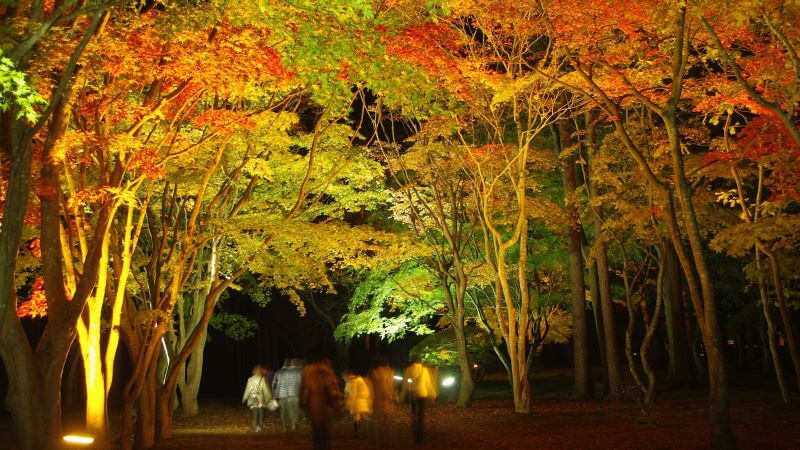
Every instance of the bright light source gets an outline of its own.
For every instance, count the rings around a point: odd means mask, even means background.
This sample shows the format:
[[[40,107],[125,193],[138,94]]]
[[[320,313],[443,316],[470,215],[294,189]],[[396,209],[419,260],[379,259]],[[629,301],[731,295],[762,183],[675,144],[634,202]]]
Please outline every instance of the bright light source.
[[[407,384],[408,382],[409,384],[413,382],[414,381],[410,378],[408,378],[407,380]]]
[[[477,363],[475,364],[473,364],[473,368],[478,368],[479,366]]]
[[[67,435],[63,437],[64,441],[69,443],[83,445],[89,445],[94,443],[94,438],[90,436],[80,435]]]
[[[442,385],[444,387],[449,387],[455,384],[455,378],[451,376],[444,379],[443,378]]]
[[[393,377],[395,380],[402,381],[403,377],[401,376],[396,375]]]

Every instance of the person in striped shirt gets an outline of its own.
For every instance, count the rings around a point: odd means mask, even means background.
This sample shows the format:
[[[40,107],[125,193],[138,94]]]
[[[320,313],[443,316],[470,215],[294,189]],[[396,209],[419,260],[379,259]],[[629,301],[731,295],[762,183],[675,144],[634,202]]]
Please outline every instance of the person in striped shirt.
[[[298,360],[294,359],[286,359],[283,367],[276,372],[273,378],[272,386],[273,396],[278,400],[280,416],[284,431],[290,430],[295,431],[299,417],[299,396],[302,377],[302,371]]]

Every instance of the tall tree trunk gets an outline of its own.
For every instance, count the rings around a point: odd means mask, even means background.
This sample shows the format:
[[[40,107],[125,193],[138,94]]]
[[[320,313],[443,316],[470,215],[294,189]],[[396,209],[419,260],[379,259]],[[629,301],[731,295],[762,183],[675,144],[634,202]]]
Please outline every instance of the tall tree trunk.
[[[576,157],[572,153],[564,154],[571,145],[570,128],[567,120],[563,119],[558,122],[558,144],[556,148],[562,159],[562,170],[566,210],[569,217],[568,242],[569,266],[569,272],[572,306],[573,333],[574,375],[574,397],[581,400],[590,399],[593,395],[593,390],[589,354],[588,331],[586,312],[586,293],[584,274],[584,264],[582,250],[582,239],[583,233],[578,209],[575,203],[575,197],[577,188],[576,173]]]
[[[684,320],[684,313],[680,267],[673,245],[670,241],[666,240],[662,245],[666,250],[667,271],[666,292],[664,305],[665,309],[666,328],[668,341],[669,371],[669,380],[677,386],[684,387],[689,385],[691,380],[690,361],[690,353]]]
[[[37,382],[40,378],[40,372],[35,363],[33,351],[17,316],[17,297],[15,283],[15,270],[30,190],[32,154],[27,128],[20,122],[13,120],[14,109],[2,113],[3,131],[3,150],[10,149],[8,156],[10,161],[3,214],[3,223],[0,229],[0,321],[0,353],[9,379],[8,392],[5,401],[7,409],[11,412],[20,446],[24,449],[44,449],[49,447],[57,430],[50,429],[49,422],[44,419],[44,408]]]
[[[620,362],[619,349],[616,334],[616,321],[614,316],[609,267],[606,244],[601,239],[596,243],[597,249],[597,259],[598,275],[600,286],[600,296],[604,333],[604,337],[606,345],[607,365],[609,385],[608,400],[622,400],[623,387],[620,370]]]
[[[474,388],[474,382],[471,369],[466,337],[462,317],[461,322],[461,326],[454,326],[456,346],[459,356],[460,384],[457,402],[457,406],[462,407],[467,407],[471,405]]]
[[[605,346],[606,363],[605,370],[608,382],[607,396],[608,400],[621,400],[623,389],[620,371],[620,357],[616,334],[616,325],[614,316],[613,303],[609,270],[610,270],[605,239],[602,235],[603,220],[599,208],[594,208],[592,220],[595,231],[596,240],[595,247],[595,262],[598,281],[599,300],[603,332],[603,342]],[[593,172],[591,168],[591,158],[598,152],[597,148],[593,114],[587,111],[585,119],[586,126],[587,162],[588,177],[586,181],[589,193],[592,198],[596,198],[599,194],[597,186],[593,178]]]
[[[135,448],[146,449],[151,448],[155,445],[156,433],[156,371],[157,365],[154,361],[148,371],[145,382],[138,400],[138,404],[136,421]]]
[[[608,395],[608,374],[607,353],[603,327],[603,323],[600,296],[599,278],[598,274],[597,263],[593,262],[589,270],[589,279],[590,291],[592,298],[592,308],[595,324],[595,329],[598,341],[603,388],[603,396]]]
[[[735,448],[735,442],[730,422],[727,375],[713,282],[703,251],[703,242],[692,198],[692,189],[686,177],[677,116],[674,109],[663,114],[670,143],[673,169],[682,213],[690,246],[693,266],[684,266],[684,272],[688,274],[692,269],[696,270],[702,294],[702,303],[703,313],[700,327],[706,349],[709,374],[712,427],[712,444],[715,449],[724,449]],[[682,245],[679,236],[672,232],[673,244]],[[678,27],[684,28],[685,8],[683,8],[682,16],[679,20]]]
[[[777,347],[777,335],[773,318],[769,306],[768,291],[765,276],[762,270],[760,251],[756,247],[755,252],[755,257],[758,273],[758,278],[759,290],[762,308],[767,327],[767,342],[777,380],[782,398],[785,403],[789,403],[790,399],[788,389],[786,384],[779,353]],[[766,347],[764,351],[766,354]]]
[[[206,333],[204,333],[197,346],[193,351],[186,366],[186,378],[180,393],[182,409],[185,416],[196,416],[199,412],[199,407],[197,399],[202,375],[204,349],[207,339]]]
[[[467,337],[465,331],[465,301],[467,286],[467,277],[459,255],[454,263],[456,281],[453,292],[449,289],[447,281],[449,276],[447,272],[440,271],[440,277],[445,289],[445,295],[446,303],[450,312],[451,325],[453,326],[455,343],[458,357],[460,376],[459,392],[457,402],[457,407],[467,407],[471,405],[474,388],[474,382],[471,367],[471,360],[468,349]]]
[[[761,250],[767,257],[770,263],[773,284],[775,289],[776,297],[781,318],[786,342],[792,364],[794,368],[798,388],[800,388],[800,358],[798,355],[797,343],[793,326],[787,306],[784,291],[782,277],[780,271],[780,264],[776,253],[762,246]]]

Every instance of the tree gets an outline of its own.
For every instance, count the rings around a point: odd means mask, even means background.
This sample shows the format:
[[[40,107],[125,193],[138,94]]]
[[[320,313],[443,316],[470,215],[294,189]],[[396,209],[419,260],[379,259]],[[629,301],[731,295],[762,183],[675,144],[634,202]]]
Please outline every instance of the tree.
[[[597,2],[589,8],[566,1],[552,3],[549,13],[553,34],[574,71],[571,79],[580,85],[576,88],[594,100],[613,121],[617,133],[664,205],[666,223],[689,287],[689,291],[708,356],[713,442],[715,448],[730,448],[734,446],[729,416],[727,393],[727,380],[715,294],[707,262],[703,254],[704,245],[693,199],[684,164],[683,138],[679,111],[684,100],[687,69],[692,63],[689,41],[690,26],[687,22],[687,5],[664,2],[647,8],[627,2],[623,9],[615,2]],[[645,155],[630,137],[621,112],[629,99],[641,105],[663,122],[672,161],[671,168],[675,183],[674,193],[680,205],[682,227],[675,207],[672,188],[651,167]],[[646,77],[637,71],[636,61],[650,61]],[[672,44],[668,49],[650,44],[668,38]],[[612,36],[616,31],[628,36],[624,42],[633,44],[629,47]],[[682,230],[688,239],[689,249],[685,248],[682,238]],[[650,55],[645,59],[638,55]]]
[[[442,313],[454,331],[453,335],[459,358],[460,381],[457,405],[463,408],[470,405],[474,388],[473,371],[467,346],[466,325],[466,295],[473,282],[472,275],[481,266],[475,244],[478,238],[476,225],[470,219],[470,181],[463,173],[457,147],[445,142],[436,142],[438,129],[447,128],[447,121],[431,119],[416,136],[417,143],[402,156],[396,155],[387,158],[389,169],[396,183],[400,186],[394,208],[395,218],[409,226],[420,240],[428,247],[430,255],[423,258],[424,264],[430,268],[437,278],[443,292],[445,308]]]
[[[14,274],[30,194],[32,162],[34,158],[34,137],[43,135],[44,145],[37,145],[45,155],[63,130],[64,116],[76,70],[86,47],[97,32],[109,4],[103,2],[81,9],[75,1],[67,1],[47,10],[43,2],[34,2],[28,9],[4,8],[3,29],[14,44],[4,55],[2,77],[11,76],[17,87],[10,105],[3,91],[2,138],[5,193],[0,234],[0,318],[0,355],[8,372],[11,394],[6,401],[14,419],[22,448],[48,448],[60,438],[60,375],[75,333],[75,322],[93,283],[82,283],[80,294],[68,302],[60,284],[46,281],[44,287],[50,319],[34,351],[17,318],[17,297]],[[55,70],[48,73],[47,78],[31,80],[33,88],[47,98],[47,106],[33,113],[31,100],[37,100],[16,73],[28,73],[29,68],[45,61],[51,61]],[[78,44],[68,49],[58,61],[52,61],[51,55],[36,52],[41,43],[55,35],[71,35]],[[44,261],[58,265],[57,255],[50,254],[54,242],[51,235],[46,242]],[[32,26],[26,28],[9,26],[18,13]],[[67,22],[75,25],[69,28],[56,25]],[[39,82],[50,87],[39,90]],[[92,17],[89,21],[82,20],[86,14]],[[47,403],[52,408],[40,408]]]

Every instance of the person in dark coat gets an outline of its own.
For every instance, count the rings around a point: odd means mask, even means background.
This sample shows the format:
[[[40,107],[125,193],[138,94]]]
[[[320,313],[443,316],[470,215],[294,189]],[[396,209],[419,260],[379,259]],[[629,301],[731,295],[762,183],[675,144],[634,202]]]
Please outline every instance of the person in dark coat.
[[[300,406],[304,410],[311,425],[313,446],[315,450],[326,450],[330,448],[330,426],[338,414],[342,399],[342,395],[338,381],[329,360],[314,361],[303,369],[300,396]]]

